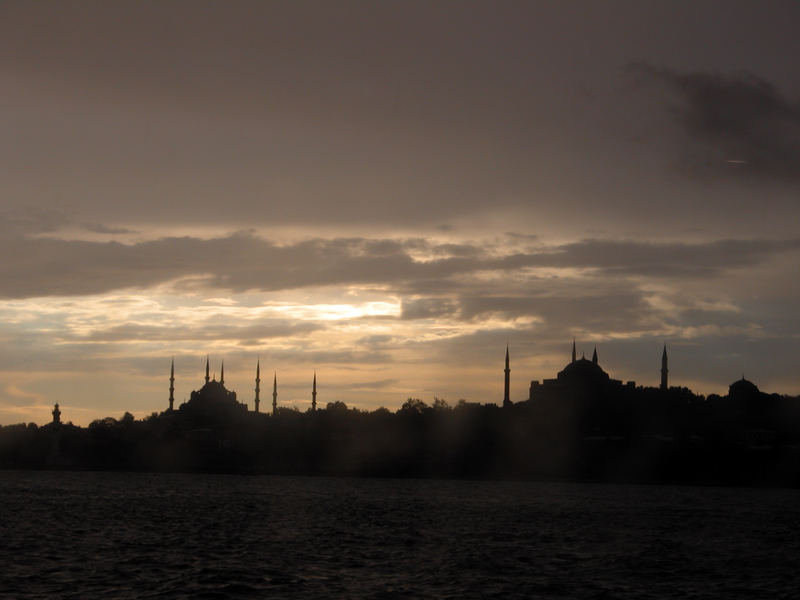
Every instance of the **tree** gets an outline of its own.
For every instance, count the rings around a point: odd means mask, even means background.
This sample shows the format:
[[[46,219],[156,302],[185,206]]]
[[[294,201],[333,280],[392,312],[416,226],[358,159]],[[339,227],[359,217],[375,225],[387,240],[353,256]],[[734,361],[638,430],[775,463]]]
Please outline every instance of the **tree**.
[[[401,407],[399,412],[406,414],[421,414],[425,412],[429,407],[421,400],[417,398],[408,398]]]
[[[451,409],[451,407],[445,399],[443,398],[434,397],[433,408],[436,411],[447,411]]]

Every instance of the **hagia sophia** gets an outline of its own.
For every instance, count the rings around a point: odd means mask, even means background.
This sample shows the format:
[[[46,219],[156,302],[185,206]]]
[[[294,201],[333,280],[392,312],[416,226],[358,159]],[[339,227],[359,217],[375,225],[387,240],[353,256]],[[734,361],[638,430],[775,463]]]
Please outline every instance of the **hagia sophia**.
[[[613,379],[599,366],[597,348],[594,349],[592,359],[588,360],[583,356],[579,359],[577,358],[575,341],[573,340],[571,361],[560,371],[554,379],[544,379],[541,383],[536,380],[530,382],[529,401],[549,398],[560,395],[569,389],[579,386],[595,391],[601,391],[607,394],[619,393],[624,389],[636,389],[636,381],[628,381],[624,383],[620,380]],[[661,363],[661,379],[659,388],[663,390],[668,389],[668,357],[665,343],[663,349]]]

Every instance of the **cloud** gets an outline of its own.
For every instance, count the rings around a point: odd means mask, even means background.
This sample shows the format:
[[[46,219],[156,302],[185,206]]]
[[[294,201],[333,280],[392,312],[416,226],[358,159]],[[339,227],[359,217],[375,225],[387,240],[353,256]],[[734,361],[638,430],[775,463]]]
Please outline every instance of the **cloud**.
[[[308,322],[288,322],[284,320],[270,319],[258,323],[242,326],[209,323],[199,326],[142,325],[133,323],[115,326],[103,329],[99,328],[83,335],[70,334],[64,337],[64,341],[87,342],[148,342],[159,341],[178,342],[228,340],[241,340],[248,343],[257,343],[261,340],[304,335],[323,328],[321,325]]]
[[[420,298],[403,300],[401,317],[404,319],[423,319],[439,317],[451,314],[455,311],[456,307],[453,302],[447,299],[427,297],[429,298]]]
[[[84,223],[83,228],[91,233],[106,234],[130,234],[135,233],[137,231],[122,227],[113,227],[98,223]]]
[[[248,233],[237,233],[207,240],[193,237],[168,238],[131,244],[43,238],[0,237],[0,253],[9,258],[0,265],[0,297],[83,296],[130,288],[147,288],[171,282],[177,291],[217,290],[222,292],[277,291],[323,286],[378,285],[404,293],[435,297],[457,288],[486,287],[485,275],[513,274],[515,278],[536,276],[536,269],[584,269],[611,277],[696,278],[712,277],[732,269],[756,265],[778,255],[800,249],[800,239],[778,240],[724,240],[701,243],[652,243],[633,241],[587,240],[518,252],[493,245],[469,244],[438,244],[415,239],[406,240],[355,238],[311,239],[281,246]],[[447,313],[447,301],[408,300],[403,308],[406,319]]]
[[[694,172],[721,174],[738,174],[800,183],[800,101],[792,101],[784,97],[773,84],[753,74],[745,73],[734,75],[700,72],[682,72],[645,63],[635,63],[629,68],[637,77],[663,82],[680,97],[681,105],[672,108],[672,112],[693,144],[684,148],[681,165]]]

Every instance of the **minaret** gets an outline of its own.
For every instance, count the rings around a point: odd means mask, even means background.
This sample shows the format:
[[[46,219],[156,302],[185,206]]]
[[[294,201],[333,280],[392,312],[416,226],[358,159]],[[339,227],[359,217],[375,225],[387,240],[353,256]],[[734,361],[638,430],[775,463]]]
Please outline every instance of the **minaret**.
[[[508,343],[507,346],[505,358],[504,381],[504,392],[503,407],[507,407],[511,405],[510,398],[510,369],[509,352]]]
[[[207,359],[205,377],[205,382],[206,384],[209,383],[210,378],[209,375],[209,358],[207,354]]]
[[[666,348],[666,344],[664,344],[662,356],[661,377],[660,390],[668,390],[668,360]]]
[[[599,364],[598,363],[598,358],[597,354],[596,345],[593,352],[592,363],[595,365]]]
[[[59,408],[59,404],[57,403],[56,403],[52,412],[53,419],[52,424],[55,425],[60,425],[61,421],[60,420],[61,412]]]
[[[255,407],[255,412],[258,413],[259,411],[260,397],[259,399],[260,389],[260,358],[257,362],[257,369],[255,381],[255,397],[254,401]]]
[[[576,362],[576,351],[575,338],[573,338],[572,355],[572,363]]]
[[[278,397],[277,388],[277,377],[275,372],[274,377],[273,386],[273,390],[272,397],[273,395],[272,411],[273,417],[276,413],[277,407],[277,395]]]
[[[312,387],[312,412],[317,410],[316,409],[316,405],[317,403],[316,398],[317,394],[316,385],[316,372],[314,372],[314,375]]]
[[[174,357],[171,364],[170,380],[169,395],[169,411],[173,411],[174,405]]]
[[[221,361],[221,371],[220,384],[223,385],[224,385],[224,361],[225,360]]]

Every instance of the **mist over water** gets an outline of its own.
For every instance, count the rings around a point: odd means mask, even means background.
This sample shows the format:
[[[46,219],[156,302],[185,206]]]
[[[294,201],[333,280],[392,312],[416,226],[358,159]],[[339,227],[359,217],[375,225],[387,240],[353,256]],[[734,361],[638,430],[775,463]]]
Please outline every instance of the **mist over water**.
[[[18,598],[197,598],[302,597],[556,598],[601,597],[626,598],[787,597],[795,593],[800,554],[800,491],[790,490],[424,480],[347,479],[85,472],[5,472],[0,472],[2,525],[0,596]]]

